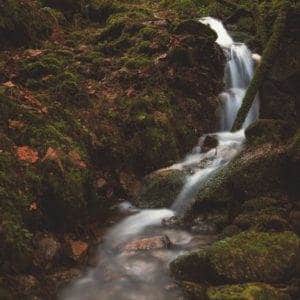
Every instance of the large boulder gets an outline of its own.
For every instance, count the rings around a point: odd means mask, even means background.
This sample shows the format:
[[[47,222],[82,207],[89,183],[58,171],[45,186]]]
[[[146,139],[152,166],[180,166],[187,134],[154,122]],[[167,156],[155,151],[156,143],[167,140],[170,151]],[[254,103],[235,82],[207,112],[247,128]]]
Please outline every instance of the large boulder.
[[[177,279],[197,282],[228,283],[263,282],[272,283],[283,282],[288,280],[294,276],[298,276],[300,271],[299,265],[300,253],[300,240],[298,236],[291,232],[275,233],[266,233],[244,232],[229,238],[214,243],[209,249],[190,253],[180,256],[169,265],[172,273]]]
[[[163,169],[152,173],[145,178],[143,186],[135,202],[139,207],[144,208],[156,208],[169,207],[173,202],[176,198],[184,184],[185,172],[180,170],[174,169]]]

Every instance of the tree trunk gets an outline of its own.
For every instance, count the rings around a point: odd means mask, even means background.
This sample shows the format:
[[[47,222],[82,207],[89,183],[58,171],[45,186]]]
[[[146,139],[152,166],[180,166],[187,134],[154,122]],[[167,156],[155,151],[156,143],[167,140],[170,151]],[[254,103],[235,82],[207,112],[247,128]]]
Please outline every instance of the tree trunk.
[[[269,40],[263,53],[261,64],[258,67],[244,97],[242,105],[239,111],[231,131],[235,131],[239,130],[242,126],[246,118],[258,91],[272,66],[272,64],[277,55],[280,46],[280,42],[282,38],[285,28],[287,17],[288,5],[284,5],[280,10],[276,19],[273,26],[273,32]]]

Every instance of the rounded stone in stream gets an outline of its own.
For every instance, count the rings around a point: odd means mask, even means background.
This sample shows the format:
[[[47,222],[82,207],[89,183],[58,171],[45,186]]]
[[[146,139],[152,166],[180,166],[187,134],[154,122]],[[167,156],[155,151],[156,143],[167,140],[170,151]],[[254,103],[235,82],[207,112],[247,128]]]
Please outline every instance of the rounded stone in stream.
[[[168,236],[164,235],[162,236],[158,236],[140,239],[132,241],[123,246],[121,250],[125,252],[131,252],[144,251],[158,249],[168,249],[170,248],[172,244]]]
[[[170,207],[176,198],[183,186],[186,172],[176,169],[162,169],[152,173],[146,177],[143,183],[143,187],[135,202],[139,208],[157,208]]]
[[[202,152],[207,152],[212,149],[217,147],[219,142],[218,141],[216,136],[212,135],[207,135],[202,142],[201,147]]]

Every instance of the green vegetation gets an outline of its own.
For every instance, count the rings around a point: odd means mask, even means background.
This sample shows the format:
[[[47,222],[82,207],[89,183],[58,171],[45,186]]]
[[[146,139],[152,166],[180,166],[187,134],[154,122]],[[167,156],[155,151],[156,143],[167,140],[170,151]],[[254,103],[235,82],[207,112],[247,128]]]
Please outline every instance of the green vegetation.
[[[275,300],[287,300],[292,299],[286,294],[281,292],[275,288],[269,285],[265,284],[260,284],[262,283],[257,284],[253,284],[235,285],[224,286],[213,288],[208,289],[208,300],[243,300],[254,299]]]
[[[222,50],[215,42],[217,35],[208,27],[196,21],[199,17],[210,15],[226,20],[226,25],[254,49],[261,53],[271,36],[271,50],[274,40],[271,30],[283,1],[254,1],[163,0],[159,1],[141,0],[30,0],[26,1],[6,0],[0,2],[0,242],[4,250],[0,254],[0,298],[22,299],[26,299],[25,290],[14,288],[18,283],[12,278],[30,274],[37,277],[39,287],[30,298],[53,299],[57,290],[48,286],[48,278],[59,269],[58,264],[42,271],[33,262],[41,235],[53,235],[64,248],[67,238],[84,239],[94,236],[94,228],[104,226],[121,199],[134,199],[140,207],[165,207],[172,203],[183,184],[184,171],[153,171],[171,165],[190,151],[202,134],[218,130],[216,110],[219,104],[217,96],[223,89],[223,73],[226,59]],[[298,52],[293,29],[288,34],[284,32],[284,42],[289,47],[279,47],[280,58],[271,67],[266,80],[262,86],[261,99],[272,99],[262,102],[262,119],[246,130],[247,144],[239,156],[205,184],[196,197],[195,201],[182,220],[189,226],[199,215],[219,232],[227,230],[232,237],[215,243],[208,250],[185,255],[170,265],[180,280],[221,284],[246,282],[255,280],[284,283],[296,274],[295,261],[299,239],[290,230],[297,230],[298,164],[299,133],[294,136],[298,62],[294,55]],[[277,289],[263,283],[214,287],[198,285],[193,282],[180,282],[187,295],[208,296],[212,299],[227,299],[231,297],[264,297],[268,299],[282,299]],[[75,263],[65,256],[65,249],[61,249],[59,263],[65,268],[74,267]],[[288,10],[288,27],[295,20]],[[286,126],[286,120],[293,122],[293,126]]]
[[[1,48],[12,45],[16,46],[25,46],[31,44],[37,44],[40,39],[45,39],[50,35],[55,22],[54,15],[49,11],[42,9],[42,7],[34,1],[24,1],[8,0],[1,4],[0,21],[0,38]]]

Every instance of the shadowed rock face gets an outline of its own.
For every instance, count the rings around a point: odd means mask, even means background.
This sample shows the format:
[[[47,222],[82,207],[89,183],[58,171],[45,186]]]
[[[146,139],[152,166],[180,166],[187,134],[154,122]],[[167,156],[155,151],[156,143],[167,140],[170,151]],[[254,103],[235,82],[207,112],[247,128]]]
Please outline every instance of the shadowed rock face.
[[[297,98],[299,94],[299,84],[297,79],[300,75],[300,60],[299,21],[300,11],[299,8],[289,12],[288,21],[286,27],[286,31],[284,37],[279,46],[279,52],[276,59],[273,64],[271,70],[260,91],[261,105],[261,118],[278,119],[287,121],[291,127],[296,125],[299,119],[299,112],[297,109]]]

